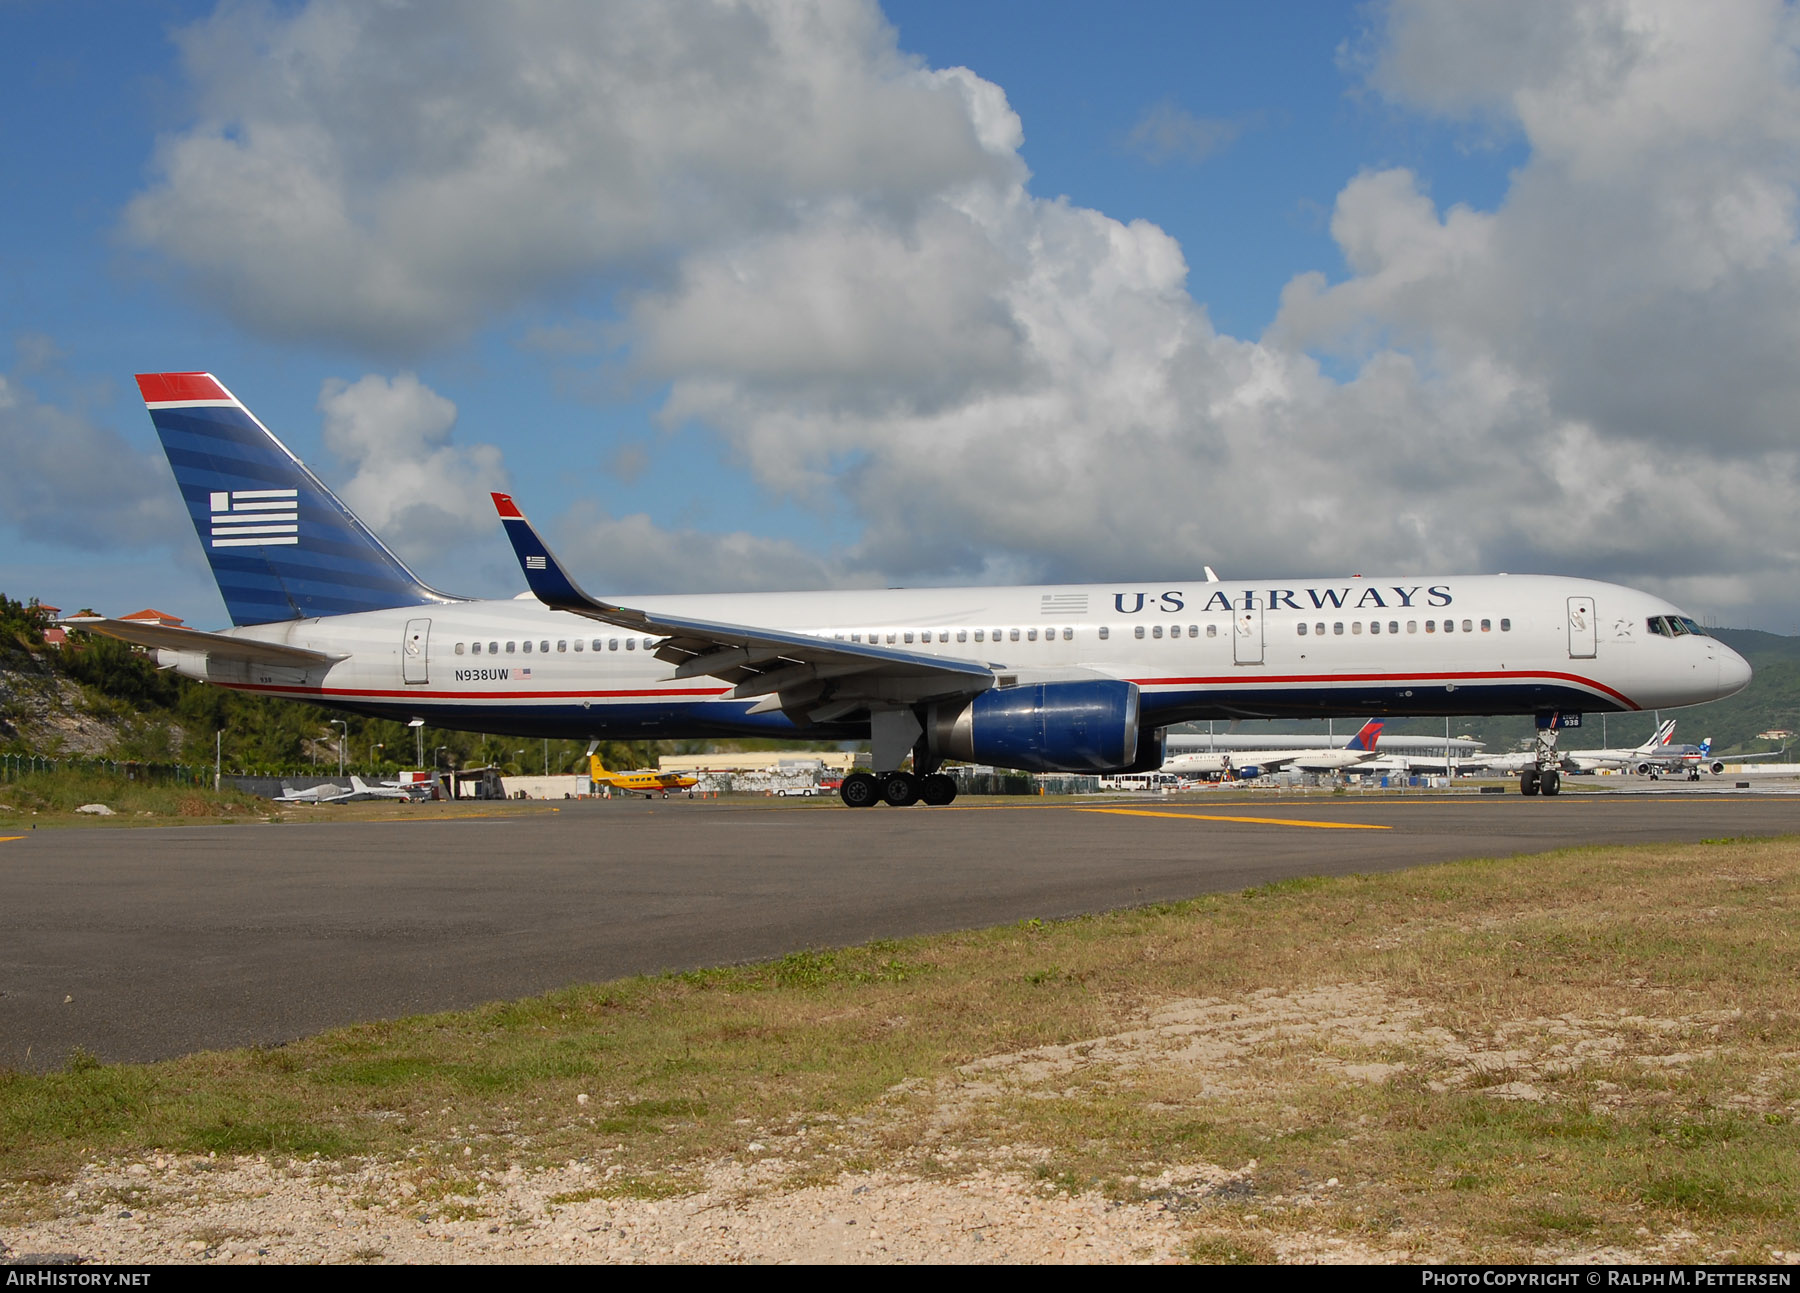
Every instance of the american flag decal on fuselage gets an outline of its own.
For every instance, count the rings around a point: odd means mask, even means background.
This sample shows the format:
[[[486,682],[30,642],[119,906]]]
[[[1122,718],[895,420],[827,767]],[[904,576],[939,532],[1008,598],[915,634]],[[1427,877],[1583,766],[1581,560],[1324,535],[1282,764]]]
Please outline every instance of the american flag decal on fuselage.
[[[297,489],[269,489],[262,490],[213,491],[210,495],[212,528],[212,547],[297,545]]]

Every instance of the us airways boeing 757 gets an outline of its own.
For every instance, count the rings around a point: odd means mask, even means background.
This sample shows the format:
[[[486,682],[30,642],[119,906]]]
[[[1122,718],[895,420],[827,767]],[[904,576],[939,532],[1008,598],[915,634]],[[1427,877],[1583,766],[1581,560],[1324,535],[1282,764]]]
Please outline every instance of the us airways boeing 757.
[[[871,741],[873,772],[846,777],[841,796],[851,806],[949,803],[956,787],[939,769],[951,759],[1032,771],[1153,771],[1163,764],[1165,728],[1192,720],[1270,717],[1538,714],[1540,760],[1520,776],[1525,793],[1557,793],[1556,713],[1686,706],[1738,692],[1751,677],[1745,660],[1703,632],[1670,637],[1648,627],[1680,613],[1662,598],[1609,583],[1541,576],[1339,578],[652,596],[621,602],[583,592],[508,496],[494,498],[530,592],[510,601],[460,598],[426,586],[211,374],[163,372],[137,380],[235,627],[214,633],[88,617],[71,623],[153,648],[161,665],[221,686],[305,700],[385,718],[508,735],[617,740],[772,736]]]

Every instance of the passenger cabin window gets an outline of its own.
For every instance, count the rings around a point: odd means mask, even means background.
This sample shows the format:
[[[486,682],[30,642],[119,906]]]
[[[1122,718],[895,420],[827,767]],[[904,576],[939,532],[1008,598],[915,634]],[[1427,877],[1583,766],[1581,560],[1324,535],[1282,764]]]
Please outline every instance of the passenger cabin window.
[[[1414,620],[1412,621],[1407,621],[1406,628],[1407,633],[1414,634],[1418,632],[1418,622]]]
[[[1110,636],[1110,626],[1104,625],[1098,627],[1098,636],[1100,640],[1108,640]]]
[[[1491,620],[1483,618],[1480,622],[1480,627],[1482,632],[1490,632],[1492,628]]]
[[[637,642],[636,639],[625,639],[625,649],[628,651],[632,651],[636,649]]]
[[[1152,637],[1156,639],[1162,638],[1163,634],[1163,627],[1159,624],[1152,626]]]
[[[1297,623],[1297,634],[1300,636],[1306,636],[1308,632],[1308,625],[1304,622]]]
[[[1072,627],[1065,627],[1062,631],[1062,637],[1064,641],[1073,641],[1075,636],[1074,631]]]
[[[610,639],[608,642],[608,649],[611,651],[616,651],[620,649],[620,640],[616,639]]]
[[[506,653],[515,653],[516,649],[516,645],[515,641],[508,641],[506,644]]]
[[[1206,629],[1206,636],[1209,638],[1216,638],[1217,634],[1217,624],[1209,624]]]
[[[1027,629],[1027,640],[1034,642],[1038,640],[1038,630],[1034,627]]]
[[[566,652],[568,648],[567,640],[557,640],[556,648],[559,653]]]
[[[1436,629],[1436,622],[1432,620],[1425,621],[1425,633],[1430,634],[1435,633]]]
[[[1371,621],[1369,628],[1370,634],[1379,635],[1381,631],[1381,623],[1378,621]]]
[[[914,635],[912,631],[905,631],[903,634],[903,641],[908,644],[914,643]]]
[[[1320,636],[1325,635],[1326,629],[1325,623],[1321,622],[1316,622],[1314,628],[1315,635]]]
[[[471,654],[481,654],[483,645],[481,642],[477,641],[471,644]]]
[[[1199,634],[1199,625],[1189,624],[1187,632],[1188,638],[1198,638]]]
[[[1009,641],[1017,642],[1021,639],[1021,634],[1019,628],[1011,628],[1009,635]]]
[[[1466,619],[1462,621],[1461,632],[1468,633],[1473,631],[1473,624],[1471,620]]]
[[[947,643],[950,639],[950,635],[948,630],[940,630],[938,634],[938,641],[941,643]]]
[[[978,629],[974,631],[973,637],[975,642],[979,643],[985,641],[985,631]]]
[[[1362,632],[1362,622],[1351,622],[1350,627],[1352,635],[1360,635]]]
[[[1138,639],[1142,639],[1146,636],[1144,627],[1142,624],[1134,626],[1134,637]]]
[[[1455,622],[1452,620],[1445,620],[1443,623],[1443,632],[1452,634],[1455,630]]]
[[[584,641],[578,639],[573,641],[573,650],[578,653],[584,650]]]
[[[523,643],[523,653],[531,653],[533,649],[533,645],[531,641],[528,640]]]
[[[461,655],[465,653],[465,644],[461,642],[456,642],[454,649],[454,654]]]
[[[965,629],[958,629],[956,637],[957,642],[964,643],[968,641],[968,631]]]
[[[1511,629],[1511,623],[1509,618],[1502,618],[1500,621],[1500,631],[1508,633]]]
[[[1344,622],[1333,622],[1333,631],[1334,635],[1342,635],[1344,632]]]
[[[499,652],[499,646],[498,642],[490,641],[488,645],[488,653],[493,654]]]
[[[1390,621],[1388,625],[1388,632],[1391,634],[1398,634],[1400,630],[1399,622],[1395,621]]]

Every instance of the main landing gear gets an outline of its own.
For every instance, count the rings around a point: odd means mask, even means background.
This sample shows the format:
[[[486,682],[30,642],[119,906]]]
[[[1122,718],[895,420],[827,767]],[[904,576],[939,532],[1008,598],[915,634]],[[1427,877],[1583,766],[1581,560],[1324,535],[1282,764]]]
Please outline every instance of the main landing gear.
[[[846,805],[855,808],[871,807],[880,802],[896,807],[905,807],[920,803],[930,806],[942,806],[950,804],[956,796],[956,785],[952,778],[939,772],[920,777],[902,770],[879,774],[855,773],[845,778],[840,789],[840,796]]]

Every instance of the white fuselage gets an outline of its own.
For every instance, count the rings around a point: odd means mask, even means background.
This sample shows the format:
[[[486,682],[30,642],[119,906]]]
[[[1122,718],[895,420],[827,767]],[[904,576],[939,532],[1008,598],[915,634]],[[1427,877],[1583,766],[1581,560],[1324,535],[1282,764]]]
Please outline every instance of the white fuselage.
[[[1070,678],[1117,678],[1138,684],[1145,727],[1211,718],[1482,714],[1667,708],[1709,701],[1743,688],[1749,665],[1719,640],[1695,634],[1672,638],[1645,632],[1648,617],[1680,614],[1662,598],[1616,585],[1554,576],[1493,576],[1191,583],[1142,588],[1117,584],[665,596],[633,599],[640,611],[886,645],[986,665],[1000,687]],[[800,730],[780,711],[755,713],[720,680],[703,676],[675,680],[646,637],[524,598],[448,603],[230,629],[232,635],[317,650],[344,658],[305,671],[212,660],[197,652],[159,651],[161,662],[221,685],[461,729],[531,735],[654,739],[752,734],[791,735]],[[855,723],[815,729],[822,735],[851,735]]]

